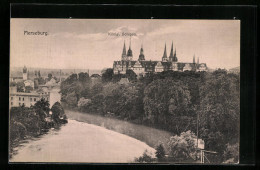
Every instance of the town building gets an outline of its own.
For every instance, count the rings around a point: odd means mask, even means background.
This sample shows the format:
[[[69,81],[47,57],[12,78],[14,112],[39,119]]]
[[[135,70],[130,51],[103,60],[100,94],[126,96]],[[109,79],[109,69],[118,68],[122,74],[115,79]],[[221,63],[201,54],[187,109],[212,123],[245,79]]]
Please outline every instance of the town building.
[[[174,51],[173,44],[172,42],[169,58],[167,55],[166,44],[165,45],[163,56],[162,55],[161,61],[156,61],[146,60],[145,57],[144,53],[143,44],[141,47],[139,56],[138,60],[133,60],[133,52],[131,48],[131,40],[130,43],[128,51],[126,53],[126,47],[124,41],[123,51],[121,56],[121,60],[117,61],[114,61],[113,66],[113,70],[114,74],[126,74],[127,69],[128,70],[133,70],[138,76],[141,75],[145,75],[146,73],[153,72],[157,73],[159,72],[171,70],[176,71],[207,71],[208,69],[206,63],[199,63],[199,57],[195,63],[195,54],[193,57],[193,62],[189,63],[179,62],[177,57],[176,50],[176,46]]]
[[[15,86],[11,86],[10,89],[10,93],[9,98],[10,96],[9,103],[9,107],[16,107],[24,105],[25,107],[29,107],[34,105],[35,103],[43,98],[48,101],[50,100],[50,93],[46,92],[38,92],[36,91],[28,93],[22,92],[17,92],[17,87]]]

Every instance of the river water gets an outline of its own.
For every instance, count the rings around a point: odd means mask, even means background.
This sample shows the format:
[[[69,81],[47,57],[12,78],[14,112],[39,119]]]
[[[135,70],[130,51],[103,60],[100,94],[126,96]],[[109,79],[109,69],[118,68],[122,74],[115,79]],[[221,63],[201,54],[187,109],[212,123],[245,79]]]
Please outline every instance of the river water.
[[[31,140],[16,148],[17,152],[10,160],[10,162],[72,162],[95,163],[124,163],[133,162],[135,158],[141,156],[146,149],[154,156],[155,150],[144,143],[131,137],[106,129],[102,127],[74,120],[68,120],[68,124],[64,125],[58,130],[52,129],[46,134],[38,138]]]

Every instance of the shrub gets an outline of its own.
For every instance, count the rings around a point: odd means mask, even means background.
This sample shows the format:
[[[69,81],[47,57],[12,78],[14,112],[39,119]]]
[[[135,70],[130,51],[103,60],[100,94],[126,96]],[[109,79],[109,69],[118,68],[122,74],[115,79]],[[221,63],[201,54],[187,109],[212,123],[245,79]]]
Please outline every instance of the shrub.
[[[149,154],[147,150],[145,150],[143,154],[143,155],[138,158],[135,159],[135,162],[144,163],[149,163],[153,162],[153,159],[150,152]]]
[[[170,149],[169,153],[171,157],[178,161],[183,160],[190,159],[188,158],[196,159],[196,146],[195,144],[196,138],[195,134],[190,131],[186,131],[188,132],[182,132],[180,136],[174,135],[176,136],[171,137],[169,142],[168,145]]]
[[[166,158],[165,157],[165,152],[164,148],[162,144],[159,144],[156,148],[156,153],[155,153],[157,158],[160,159]]]

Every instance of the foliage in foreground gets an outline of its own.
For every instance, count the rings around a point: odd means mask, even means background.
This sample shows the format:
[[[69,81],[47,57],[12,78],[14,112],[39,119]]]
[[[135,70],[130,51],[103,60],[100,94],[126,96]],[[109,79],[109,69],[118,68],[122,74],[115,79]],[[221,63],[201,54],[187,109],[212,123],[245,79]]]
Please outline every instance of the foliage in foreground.
[[[151,153],[149,153],[146,149],[143,154],[143,155],[138,158],[137,158],[133,161],[140,163],[150,163],[156,161],[154,160],[156,159],[152,158]]]
[[[53,127],[57,128],[58,127],[62,124],[67,123],[66,116],[62,107],[61,107],[60,103],[57,102],[53,105],[52,110],[52,117],[49,113],[50,110],[49,106],[49,102],[43,99],[40,99],[42,100],[36,102],[34,106],[30,107],[30,108],[22,106],[20,107],[12,107],[10,111],[10,127],[9,132],[10,136],[9,140],[10,148],[10,153],[12,153],[12,148],[16,145],[22,140],[31,137],[36,137],[46,132],[51,128]]]

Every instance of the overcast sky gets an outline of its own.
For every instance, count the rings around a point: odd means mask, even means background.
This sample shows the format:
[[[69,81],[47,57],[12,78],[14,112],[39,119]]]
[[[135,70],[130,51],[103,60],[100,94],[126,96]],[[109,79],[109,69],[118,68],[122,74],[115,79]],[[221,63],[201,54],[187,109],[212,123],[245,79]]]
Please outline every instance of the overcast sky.
[[[236,20],[131,20],[123,19],[125,20],[83,19],[11,19],[11,56],[10,61],[11,67],[20,67],[25,65],[28,67],[53,68],[88,69],[101,69],[113,66],[113,61],[121,59],[122,50],[124,41],[128,50],[130,37],[128,36],[109,36],[108,33],[136,33],[137,36],[132,36],[131,41],[134,61],[138,59],[142,42],[143,44],[144,52],[146,60],[160,60],[163,55],[165,42],[167,47],[167,55],[169,56],[172,41],[177,51],[178,62],[192,62],[193,56],[199,57],[200,62],[206,63],[211,68],[224,68],[229,69],[235,67],[240,66],[240,21]],[[27,35],[23,31],[34,32],[47,32],[48,36],[40,35]]]

